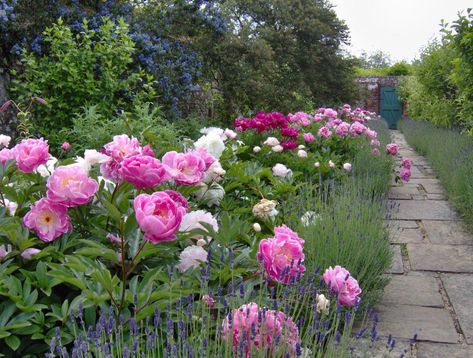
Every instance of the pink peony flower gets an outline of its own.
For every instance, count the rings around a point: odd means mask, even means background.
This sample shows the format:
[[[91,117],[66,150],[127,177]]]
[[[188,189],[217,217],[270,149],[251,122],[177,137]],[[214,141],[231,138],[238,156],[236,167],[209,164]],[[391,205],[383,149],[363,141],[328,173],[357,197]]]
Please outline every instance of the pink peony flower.
[[[223,338],[227,341],[231,340],[233,348],[244,347],[244,353],[246,358],[250,358],[253,350],[265,352],[265,356],[272,357],[282,356],[282,352],[291,356],[295,356],[296,352],[296,347],[300,341],[297,325],[291,319],[281,312],[258,307],[257,303],[250,303],[244,305],[228,314],[223,322]]]
[[[394,143],[391,143],[386,145],[386,153],[393,156],[397,155],[398,151],[398,145]]]
[[[287,140],[285,141],[281,141],[280,145],[281,145],[284,150],[291,150],[297,148],[298,146],[296,142],[292,140]],[[274,150],[275,147],[273,147],[273,152]]]
[[[142,149],[138,140],[133,137],[131,138],[125,134],[114,136],[112,142],[107,143],[103,148],[104,154],[108,155],[117,161],[120,162],[127,157],[135,155],[141,154]]]
[[[327,118],[331,118],[333,119],[337,118],[338,112],[330,108],[326,108],[328,109],[325,109],[323,113]]]
[[[50,201],[58,203],[68,207],[71,207],[88,203],[92,198],[98,189],[98,184],[94,179],[90,178],[80,165],[76,164],[58,167],[48,179],[47,184],[47,196]]]
[[[227,128],[227,129],[224,130],[224,134],[227,138],[232,140],[236,139],[237,135],[237,133],[232,130]]]
[[[29,229],[35,231],[39,238],[43,241],[48,242],[52,241],[72,229],[69,216],[67,214],[67,207],[63,205],[53,202],[46,198],[43,198],[38,201],[35,204],[27,214],[23,217],[23,224]]]
[[[164,193],[171,197],[171,198],[177,205],[182,207],[185,211],[185,213],[188,211],[189,207],[188,201],[182,196],[179,192],[171,190],[164,190]]]
[[[270,278],[276,281],[287,284],[289,283],[299,275],[305,272],[305,267],[301,264],[304,260],[303,245],[303,241],[301,244],[301,239],[289,234],[283,226],[284,234],[275,234],[274,238],[260,240],[259,249],[257,256],[258,261],[262,263],[265,270]]]
[[[349,271],[342,267],[337,265],[335,268],[329,267],[322,276],[326,284],[333,292],[337,293],[338,297],[338,301],[339,305],[346,306],[353,306],[359,300],[359,296],[362,291],[359,286],[357,280],[350,275]]]
[[[168,180],[169,176],[165,167],[159,160],[150,156],[136,155],[124,159],[121,164],[119,171],[119,173],[122,179],[130,183],[139,189],[145,189],[152,188]]]
[[[150,195],[146,194],[141,194],[134,199],[134,208],[137,221],[140,227],[145,234],[143,239],[156,243],[163,241],[170,241],[176,238],[175,234],[179,227],[186,211],[184,207],[174,201],[171,196],[164,192],[156,192]]]
[[[217,161],[217,159],[206,150],[208,149],[203,148],[199,148],[197,151],[197,152],[201,157],[205,163],[206,167],[205,170],[207,171],[213,163]]]
[[[328,127],[324,126],[318,130],[318,136],[324,138],[329,138],[332,134],[332,133]]]
[[[362,124],[358,122],[354,122],[350,127],[350,131],[351,135],[355,137],[360,135],[364,133],[366,131],[367,127],[366,127]]]
[[[407,182],[409,181],[411,176],[411,172],[409,168],[404,167],[401,169],[400,176],[401,180],[405,182]]]
[[[303,246],[305,242],[303,239],[298,236],[298,234],[288,227],[287,226],[283,224],[282,226],[276,227],[275,226],[274,231],[275,237],[277,237],[284,240],[289,239],[297,241]]]
[[[61,146],[61,147],[64,151],[68,151],[71,147],[70,143],[66,141],[67,142],[64,142]]]
[[[410,159],[406,158],[402,158],[401,165],[403,168],[410,169],[412,164],[412,161]]]
[[[195,151],[191,151],[184,153],[179,153],[172,151],[165,154],[162,159],[163,164],[167,167],[168,172],[177,184],[182,185],[194,185],[200,182],[204,177],[206,169],[206,164],[199,153]]]
[[[350,129],[350,125],[344,121],[337,126],[336,131],[335,130],[336,135],[343,137],[348,135]]]
[[[282,136],[287,137],[294,138],[292,139],[297,139],[299,132],[296,128],[292,127],[287,127],[285,128],[281,128],[280,132]]]
[[[39,166],[46,163],[49,158],[49,147],[47,141],[42,138],[38,139],[24,139],[12,149],[14,153],[15,159],[19,170],[25,173],[31,173]]]
[[[4,167],[8,160],[13,160],[15,159],[15,155],[14,151],[6,148],[2,148],[4,149],[0,150],[0,162]]]
[[[40,249],[32,248],[27,248],[29,249],[25,249],[20,255],[23,259],[27,260],[31,260],[33,256],[41,252],[41,250]]]
[[[372,140],[377,138],[377,132],[368,128],[367,128],[365,132],[365,135],[369,137],[371,140],[372,138]]]
[[[180,263],[176,266],[180,272],[184,272],[191,268],[198,268],[201,263],[206,263],[208,255],[207,251],[200,246],[192,245],[187,247],[181,252],[180,257]]]
[[[304,141],[307,143],[312,143],[315,139],[314,135],[311,133],[304,133],[303,136]]]
[[[370,143],[371,146],[374,147],[379,147],[380,145],[380,144],[379,140],[375,139],[372,139]]]
[[[105,179],[110,180],[116,183],[121,182],[122,178],[119,172],[121,165],[121,163],[114,159],[112,159],[100,164],[100,171],[101,173]]]

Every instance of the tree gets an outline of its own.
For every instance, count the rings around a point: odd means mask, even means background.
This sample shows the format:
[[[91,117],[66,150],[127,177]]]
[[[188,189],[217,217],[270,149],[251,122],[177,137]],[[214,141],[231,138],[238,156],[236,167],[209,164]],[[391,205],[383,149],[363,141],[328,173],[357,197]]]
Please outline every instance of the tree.
[[[367,54],[367,52],[363,51],[359,59],[360,61],[360,67],[367,69],[374,68],[386,68],[390,66],[392,62],[389,54],[380,50],[370,53],[372,54]]]

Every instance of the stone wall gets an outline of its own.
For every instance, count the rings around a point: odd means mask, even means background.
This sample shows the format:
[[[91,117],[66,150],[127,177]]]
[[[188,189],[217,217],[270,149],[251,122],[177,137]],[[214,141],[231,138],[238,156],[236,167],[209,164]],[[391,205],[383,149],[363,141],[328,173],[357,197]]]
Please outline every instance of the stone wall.
[[[381,110],[380,106],[381,102],[380,93],[381,95],[381,87],[395,87],[399,85],[400,81],[400,76],[367,76],[365,77],[359,77],[355,78],[355,82],[359,85],[361,94],[361,101],[359,105],[367,109],[367,110],[375,112],[379,114]],[[403,104],[403,115],[405,115],[405,107]]]

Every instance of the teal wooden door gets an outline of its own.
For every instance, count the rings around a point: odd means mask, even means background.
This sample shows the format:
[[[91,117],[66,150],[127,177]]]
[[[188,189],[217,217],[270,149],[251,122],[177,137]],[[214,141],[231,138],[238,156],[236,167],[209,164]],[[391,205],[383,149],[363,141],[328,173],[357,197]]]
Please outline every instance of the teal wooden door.
[[[401,118],[402,112],[402,104],[400,100],[399,95],[396,91],[396,87],[381,87],[380,115],[387,121],[389,128],[393,129],[397,129],[397,121]]]

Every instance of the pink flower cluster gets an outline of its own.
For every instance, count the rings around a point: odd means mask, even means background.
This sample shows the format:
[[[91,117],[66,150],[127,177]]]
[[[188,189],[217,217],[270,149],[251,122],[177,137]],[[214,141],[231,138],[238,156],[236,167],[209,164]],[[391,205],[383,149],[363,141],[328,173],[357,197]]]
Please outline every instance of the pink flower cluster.
[[[392,156],[393,156],[397,155],[398,151],[398,145],[394,143],[390,143],[386,145],[386,153]]]
[[[273,129],[289,127],[290,118],[286,116],[279,112],[258,112],[255,117],[251,118],[237,118],[234,122],[234,126],[237,131],[241,132],[245,131],[249,129],[256,129],[260,133]]]
[[[252,350],[266,352],[264,356],[282,356],[283,353],[293,357],[296,353],[296,347],[300,342],[299,332],[297,326],[290,317],[287,317],[283,312],[270,310],[265,308],[261,308],[255,303],[248,303],[233,311],[227,315],[223,322],[223,338],[228,341],[231,340],[233,347],[240,349],[242,347],[246,358],[250,358]]]
[[[352,306],[356,304],[362,291],[359,286],[357,280],[351,276],[349,271],[342,267],[337,265],[335,268],[329,267],[322,276],[326,284],[331,290],[333,292],[337,294],[338,304],[342,306]]]
[[[305,257],[303,252],[304,240],[299,237],[297,233],[293,231],[285,225],[274,228],[274,237],[268,239],[264,239],[260,241],[257,257],[258,261],[262,264],[268,276],[272,279],[281,283],[288,284],[300,275],[305,272],[305,266],[302,264]]]
[[[411,174],[411,168],[412,162],[410,159],[406,158],[402,158],[401,164],[400,177],[402,181],[407,182],[410,180]]]

